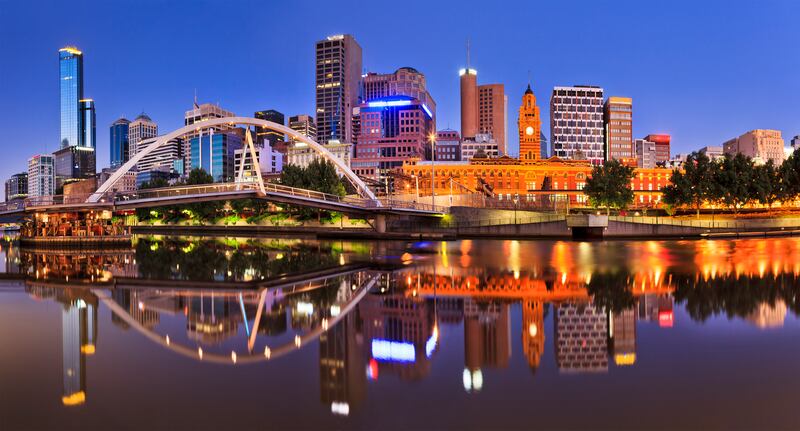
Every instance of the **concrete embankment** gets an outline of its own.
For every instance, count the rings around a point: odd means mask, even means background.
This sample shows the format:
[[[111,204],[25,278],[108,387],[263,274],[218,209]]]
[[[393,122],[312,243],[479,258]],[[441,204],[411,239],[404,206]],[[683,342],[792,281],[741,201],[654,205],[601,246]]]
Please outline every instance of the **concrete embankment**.
[[[179,235],[200,236],[204,235],[223,236],[260,236],[323,239],[321,238],[342,239],[385,240],[442,240],[455,239],[454,233],[447,231],[413,232],[391,232],[379,233],[371,229],[363,228],[335,228],[295,226],[243,226],[239,225],[223,226],[205,226],[141,225],[132,227],[132,232],[138,234]]]

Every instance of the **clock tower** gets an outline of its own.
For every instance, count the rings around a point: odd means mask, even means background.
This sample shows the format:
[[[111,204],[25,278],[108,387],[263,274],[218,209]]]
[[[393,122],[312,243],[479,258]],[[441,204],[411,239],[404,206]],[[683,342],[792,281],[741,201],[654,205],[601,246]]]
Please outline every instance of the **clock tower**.
[[[541,144],[541,122],[539,109],[536,103],[536,99],[529,84],[522,98],[522,104],[519,109],[518,125],[519,133],[519,156],[520,160],[536,160],[540,158]]]

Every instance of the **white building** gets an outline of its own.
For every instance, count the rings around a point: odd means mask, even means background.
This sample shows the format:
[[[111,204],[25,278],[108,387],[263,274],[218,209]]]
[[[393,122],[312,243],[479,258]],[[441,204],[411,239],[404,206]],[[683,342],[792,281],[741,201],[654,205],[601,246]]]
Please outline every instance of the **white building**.
[[[474,157],[477,152],[481,150],[488,157],[494,158],[499,157],[500,154],[499,145],[493,137],[489,134],[480,134],[476,134],[475,139],[464,139],[461,143],[461,156],[460,160],[466,161]]]
[[[128,128],[129,153],[131,158],[139,151],[138,148],[139,143],[149,138],[156,137],[158,134],[158,128],[156,123],[148,116],[144,113],[141,113],[136,119],[129,123]]]
[[[595,165],[602,165],[605,159],[603,89],[595,86],[582,86],[562,87],[554,87],[550,102],[550,111],[551,155],[563,159],[572,159],[585,158]]]
[[[181,138],[174,138],[145,156],[136,165],[137,172],[144,172],[160,168],[168,168],[169,172],[184,176],[184,159],[183,155],[184,145]],[[157,138],[150,138],[140,142],[137,146],[136,151],[131,153],[131,157],[142,151],[155,142]]]
[[[272,149],[268,144],[263,147],[256,147],[255,150],[261,169],[262,176],[269,174],[276,174],[282,172],[284,155],[281,153]],[[234,173],[237,183],[239,173],[242,168],[242,163],[244,163],[244,180],[241,182],[248,182],[255,181],[257,177],[254,169],[252,165],[252,159],[249,148],[245,147],[234,151]]]
[[[306,168],[314,159],[320,157],[318,153],[308,146],[302,143],[298,143],[287,150],[285,163]],[[352,144],[344,143],[337,141],[330,141],[322,146],[332,153],[335,157],[344,162],[347,167],[351,167],[352,149]]]
[[[642,139],[636,139],[634,142],[635,155],[637,162],[637,167],[642,168],[651,169],[656,167],[656,143]]]
[[[28,161],[28,197],[33,198],[45,196],[52,196],[55,192],[55,171],[54,167],[55,163],[54,156],[50,154],[42,154],[31,157]]]

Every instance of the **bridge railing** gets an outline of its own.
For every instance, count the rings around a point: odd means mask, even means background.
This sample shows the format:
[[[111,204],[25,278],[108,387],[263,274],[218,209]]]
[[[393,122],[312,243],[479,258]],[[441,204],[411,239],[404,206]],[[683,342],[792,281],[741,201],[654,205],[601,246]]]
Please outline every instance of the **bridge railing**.
[[[113,199],[115,203],[123,203],[129,201],[187,196],[217,193],[225,193],[234,191],[249,190],[255,190],[259,187],[254,183],[214,183],[212,184],[190,185],[138,190],[129,192],[118,192],[114,194]]]

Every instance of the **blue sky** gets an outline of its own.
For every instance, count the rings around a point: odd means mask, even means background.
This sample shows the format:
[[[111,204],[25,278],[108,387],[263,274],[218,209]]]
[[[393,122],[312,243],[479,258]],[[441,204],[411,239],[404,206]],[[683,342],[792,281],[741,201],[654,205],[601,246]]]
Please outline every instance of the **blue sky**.
[[[465,62],[465,40],[471,39],[472,61],[481,83],[504,83],[509,99],[509,136],[512,147],[516,145],[516,113],[530,73],[548,136],[550,93],[555,85],[591,84],[604,87],[607,95],[629,96],[634,99],[634,136],[663,132],[673,134],[673,154],[720,143],[752,128],[782,129],[785,140],[800,133],[800,1],[546,1],[534,0],[506,1],[286,1],[22,1],[0,0],[0,117],[1,179],[24,169],[29,155],[57,150],[59,139],[57,48],[76,44],[85,54],[85,96],[96,100],[98,127],[98,169],[108,165],[108,126],[122,114],[131,119],[144,110],[158,123],[161,133],[179,127],[197,89],[200,102],[216,102],[240,115],[273,108],[288,114],[314,113],[314,42],[330,34],[352,33],[363,47],[365,69],[385,73],[410,65],[427,74],[428,88],[437,102],[438,128],[459,128],[458,70]]]

